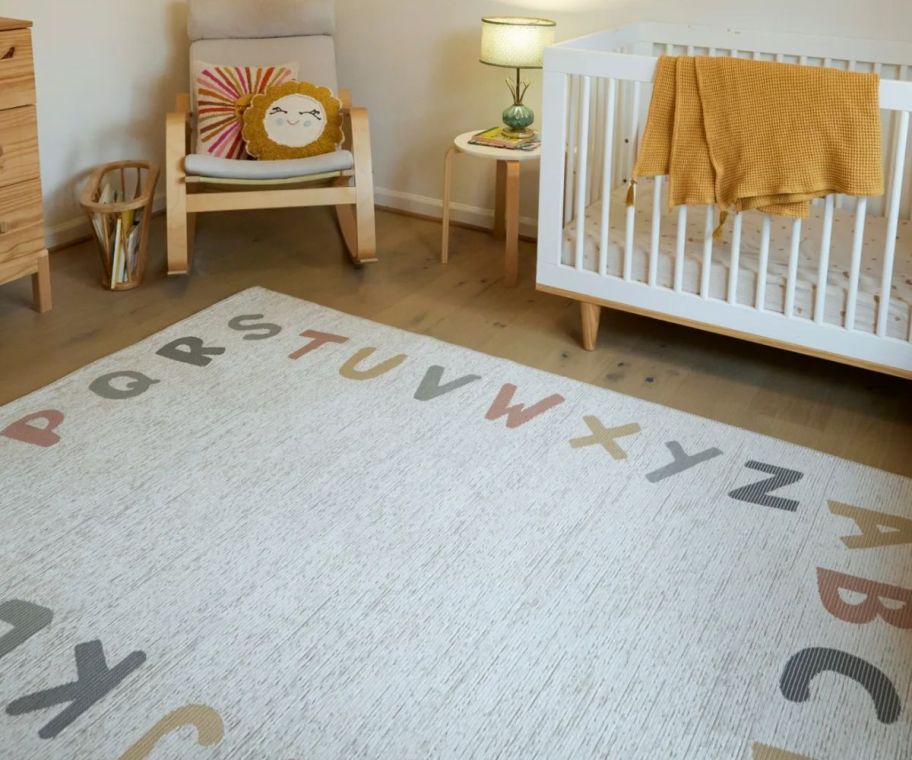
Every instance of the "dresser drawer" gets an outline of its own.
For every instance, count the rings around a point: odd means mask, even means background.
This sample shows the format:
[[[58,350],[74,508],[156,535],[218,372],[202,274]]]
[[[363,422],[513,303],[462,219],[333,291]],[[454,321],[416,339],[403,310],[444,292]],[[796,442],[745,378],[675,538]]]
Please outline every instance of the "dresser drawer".
[[[32,105],[0,112],[0,188],[39,177],[40,173],[36,117],[36,109]]]
[[[31,33],[29,29],[0,32],[0,109],[14,108],[25,105],[35,105],[36,99]]]
[[[11,260],[21,256],[33,255],[45,249],[43,224],[42,197],[40,180],[36,178],[25,182],[0,189],[0,262]]]

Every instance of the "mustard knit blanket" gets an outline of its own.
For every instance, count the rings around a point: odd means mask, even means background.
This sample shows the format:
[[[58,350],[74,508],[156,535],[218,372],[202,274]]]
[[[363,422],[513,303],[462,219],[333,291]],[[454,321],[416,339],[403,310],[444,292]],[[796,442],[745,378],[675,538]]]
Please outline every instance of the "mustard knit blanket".
[[[770,214],[807,218],[811,200],[834,192],[862,197],[884,194],[878,76],[826,68],[721,57],[664,57],[660,58],[646,127],[633,178],[669,175],[669,206],[717,204],[725,211],[757,209]]]

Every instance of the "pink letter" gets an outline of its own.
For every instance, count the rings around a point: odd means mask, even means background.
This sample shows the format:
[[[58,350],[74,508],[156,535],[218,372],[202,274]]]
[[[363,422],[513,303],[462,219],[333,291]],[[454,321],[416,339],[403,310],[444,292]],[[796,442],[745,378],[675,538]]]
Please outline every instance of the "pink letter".
[[[818,567],[818,586],[821,599],[825,608],[836,618],[854,624],[867,624],[879,617],[891,626],[903,629],[912,629],[912,590],[873,581],[824,569]],[[839,592],[842,589],[866,595],[865,599],[857,604],[850,604],[844,601]],[[883,600],[889,600],[900,605],[892,608],[884,605]]]
[[[502,389],[485,418],[492,421],[507,415],[507,428],[515,429],[564,402],[564,397],[556,394],[549,397],[528,408],[521,404],[509,406],[517,389],[516,385],[506,384]]]
[[[316,350],[324,345],[331,343],[343,344],[349,340],[348,338],[331,334],[308,330],[300,335],[303,337],[311,339],[311,343],[290,355],[289,359],[296,360],[307,354]]]
[[[0,435],[29,444],[47,448],[54,446],[60,441],[60,437],[54,432],[64,420],[64,414],[55,410],[47,410],[26,417],[14,423],[2,431]],[[37,427],[29,424],[38,420],[43,420],[48,424],[44,427]]]

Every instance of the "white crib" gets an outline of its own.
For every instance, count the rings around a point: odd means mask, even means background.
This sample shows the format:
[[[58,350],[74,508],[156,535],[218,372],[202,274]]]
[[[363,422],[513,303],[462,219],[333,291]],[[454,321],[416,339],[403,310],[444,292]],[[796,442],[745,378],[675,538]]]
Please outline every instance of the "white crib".
[[[912,44],[714,29],[703,27],[645,23],[568,41],[546,50],[544,73],[543,141],[538,250],[538,289],[581,301],[584,347],[593,350],[603,305],[910,378],[912,378],[912,165],[909,135],[912,83]],[[669,213],[662,178],[639,181],[636,207],[625,207],[626,190],[647,113],[658,55],[736,56],[880,73],[887,194],[882,198],[829,197],[814,204],[810,220],[786,220],[750,211],[734,216],[721,240],[712,239],[719,213],[711,207],[682,207]]]

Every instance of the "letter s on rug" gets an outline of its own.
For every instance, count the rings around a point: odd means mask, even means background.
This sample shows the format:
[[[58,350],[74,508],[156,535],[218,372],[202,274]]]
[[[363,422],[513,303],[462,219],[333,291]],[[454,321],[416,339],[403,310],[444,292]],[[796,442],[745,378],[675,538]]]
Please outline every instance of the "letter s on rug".
[[[213,747],[220,743],[224,736],[224,724],[220,715],[213,708],[203,705],[189,705],[173,711],[164,717],[122,755],[118,760],[144,760],[149,757],[160,740],[166,736],[186,726],[195,727],[197,734],[197,743],[203,747]]]

